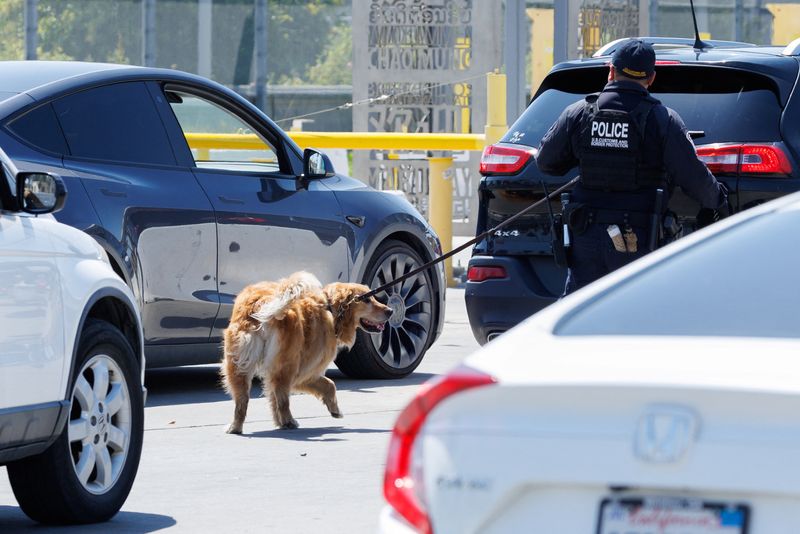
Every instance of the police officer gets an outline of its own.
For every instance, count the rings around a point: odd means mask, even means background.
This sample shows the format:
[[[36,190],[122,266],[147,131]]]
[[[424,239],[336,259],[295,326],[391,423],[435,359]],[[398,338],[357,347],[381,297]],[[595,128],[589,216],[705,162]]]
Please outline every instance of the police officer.
[[[607,84],[601,93],[593,94],[567,108],[542,139],[536,161],[539,168],[547,174],[563,175],[576,166],[580,166],[580,178],[564,211],[564,216],[570,230],[571,247],[565,295],[640,257],[651,250],[651,230],[656,219],[659,232],[670,194],[676,185],[704,207],[727,214],[727,190],[698,158],[691,138],[680,116],[673,110],[664,106],[649,94],[648,89],[655,79],[655,52],[651,44],[632,38],[619,47],[612,56]]]

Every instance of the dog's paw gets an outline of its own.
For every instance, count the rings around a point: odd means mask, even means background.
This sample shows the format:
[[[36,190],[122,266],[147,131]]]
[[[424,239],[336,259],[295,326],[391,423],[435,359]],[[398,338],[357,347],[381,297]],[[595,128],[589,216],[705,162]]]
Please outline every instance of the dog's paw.
[[[299,428],[299,423],[293,418],[288,421],[284,423],[279,427],[282,429],[295,429]]]
[[[341,418],[343,418],[343,414],[339,412],[331,412],[331,416],[338,419]]]
[[[242,427],[233,424],[229,426],[229,427],[226,431],[227,434],[242,434]]]

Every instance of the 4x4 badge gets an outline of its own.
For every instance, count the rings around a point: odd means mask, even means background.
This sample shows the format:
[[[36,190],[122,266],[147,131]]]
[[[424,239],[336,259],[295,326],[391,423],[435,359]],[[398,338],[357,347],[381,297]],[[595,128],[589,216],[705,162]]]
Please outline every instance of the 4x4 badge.
[[[514,229],[516,230],[498,230],[493,233],[497,237],[518,237],[520,234],[519,230]]]
[[[641,460],[654,463],[665,463],[676,462],[682,458],[699,435],[700,427],[700,419],[694,411],[684,407],[668,405],[653,405],[647,407],[637,423],[634,440],[634,453]]]

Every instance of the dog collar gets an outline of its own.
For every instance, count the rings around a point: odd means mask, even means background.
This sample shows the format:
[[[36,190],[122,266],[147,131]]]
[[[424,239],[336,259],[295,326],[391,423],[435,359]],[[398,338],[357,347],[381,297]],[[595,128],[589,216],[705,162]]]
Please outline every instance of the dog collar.
[[[340,329],[340,319],[344,313],[344,309],[342,307],[337,313],[334,309],[331,303],[329,296],[323,292],[325,296],[327,310],[331,313],[334,323],[334,332],[337,338],[341,334]]]

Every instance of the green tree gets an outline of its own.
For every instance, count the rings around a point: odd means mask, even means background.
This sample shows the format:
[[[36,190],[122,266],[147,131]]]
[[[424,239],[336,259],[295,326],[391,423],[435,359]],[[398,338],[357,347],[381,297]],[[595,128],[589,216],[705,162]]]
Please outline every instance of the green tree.
[[[330,85],[352,85],[352,26],[348,23],[334,26],[328,37],[328,41],[316,63],[308,69],[307,79],[311,84]]]
[[[351,32],[349,19],[351,0],[268,0],[268,82],[274,84],[351,84]],[[38,0],[38,58],[125,63],[139,63],[142,51],[142,0]],[[222,54],[214,62],[222,83],[242,84],[251,82],[254,38],[253,21],[254,0],[214,0],[214,33],[215,54]],[[158,65],[192,71],[196,68],[197,0],[157,0]],[[24,0],[0,0],[0,59],[19,60],[24,58]]]
[[[0,59],[5,60],[20,60],[24,59],[24,45],[23,0],[6,0],[0,3],[0,33],[3,37],[0,41]]]
[[[131,52],[141,53],[141,3],[133,0],[84,0],[80,1],[58,0],[40,0],[37,5],[38,24],[37,41],[37,58],[42,59],[57,59],[130,63]],[[0,30],[4,38],[0,41],[0,59],[15,60],[24,59],[24,0],[1,0],[0,5]]]

